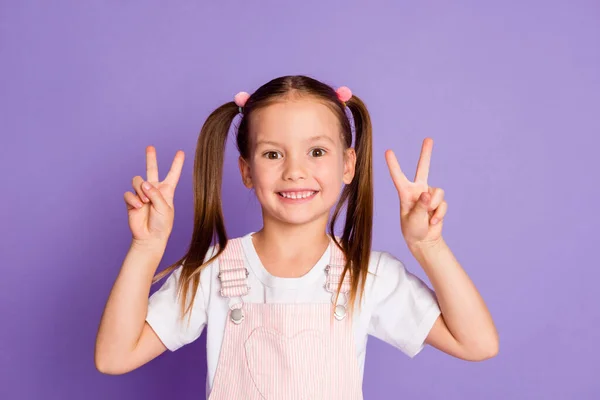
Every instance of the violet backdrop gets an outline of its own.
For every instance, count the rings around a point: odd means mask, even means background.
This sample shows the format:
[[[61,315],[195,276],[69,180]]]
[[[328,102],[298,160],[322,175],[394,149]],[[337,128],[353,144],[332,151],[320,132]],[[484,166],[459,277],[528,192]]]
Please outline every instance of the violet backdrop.
[[[191,175],[196,138],[207,114],[242,90],[251,92],[274,76],[307,73],[334,86],[347,85],[368,104],[373,121],[375,185],[374,249],[390,251],[422,278],[426,276],[405,247],[399,228],[399,203],[385,164],[384,150],[393,148],[407,176],[413,178],[423,138],[435,139],[429,184],[444,188],[449,206],[443,235],[485,298],[500,332],[500,355],[482,363],[465,363],[428,347],[413,360],[374,338],[369,341],[364,386],[366,399],[600,399],[598,348],[600,317],[598,294],[598,190],[600,117],[600,4],[590,1],[443,2],[439,1],[355,2],[67,1],[5,1],[0,1],[0,166],[3,172],[0,201],[0,321],[0,399],[205,399],[205,337],[124,376],[103,376],[95,370],[93,360],[95,334],[106,299],[130,242],[123,193],[129,189],[132,176],[145,173],[145,145],[156,145],[162,178],[178,148],[188,156],[177,192],[175,228],[160,269],[177,258],[186,250],[192,227]],[[223,186],[225,219],[230,237],[261,228],[258,203],[239,181],[234,142],[229,141]]]

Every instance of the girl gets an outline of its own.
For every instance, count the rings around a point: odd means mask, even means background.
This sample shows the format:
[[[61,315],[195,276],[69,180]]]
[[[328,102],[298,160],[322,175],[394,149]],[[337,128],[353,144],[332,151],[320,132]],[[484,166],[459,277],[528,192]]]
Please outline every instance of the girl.
[[[475,361],[490,358],[498,352],[498,336],[489,312],[475,287],[440,235],[447,208],[443,189],[430,187],[427,183],[433,141],[425,139],[414,183],[405,177],[392,151],[386,152],[386,160],[400,199],[401,231],[410,250],[432,282],[435,293],[388,252],[371,251],[373,205],[371,121],[365,105],[345,87],[336,89],[306,76],[286,76],[271,80],[251,95],[242,92],[208,116],[198,139],[194,168],[194,227],[189,250],[180,260],[155,276],[173,226],[173,199],[185,154],[178,151],[167,177],[160,182],[154,147],[147,147],[147,178],[133,178],[134,192],[124,193],[133,241],[109,297],[98,331],[95,354],[96,369],[106,374],[121,374],[139,367],[169,349],[173,351],[196,339],[207,325],[208,399],[361,399],[367,335],[377,336],[413,358],[427,344],[458,358]],[[243,184],[254,191],[262,208],[263,228],[239,238],[227,239],[221,207],[221,183],[225,144],[231,123],[240,114],[236,140]],[[333,234],[336,221],[345,204],[345,223],[340,237]],[[173,271],[161,288],[148,299],[151,283]],[[355,136],[353,148],[351,124],[346,109],[351,113]]]

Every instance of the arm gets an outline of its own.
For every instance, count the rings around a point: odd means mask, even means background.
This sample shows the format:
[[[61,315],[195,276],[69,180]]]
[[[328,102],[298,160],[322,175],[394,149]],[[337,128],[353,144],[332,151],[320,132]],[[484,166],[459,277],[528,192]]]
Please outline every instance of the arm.
[[[442,314],[435,323],[425,341],[444,352],[466,360],[482,360],[494,356],[498,351],[499,344],[498,335],[489,312],[473,283],[455,258],[442,237],[443,222],[448,208],[443,189],[428,186],[428,179],[433,142],[430,138],[426,138],[423,143],[414,182],[410,182],[403,172],[393,152],[387,150],[386,158],[392,179],[399,195],[400,207],[401,230],[408,247],[432,282]]]
[[[456,259],[444,240],[440,240],[433,244],[409,246],[412,254],[417,260],[429,278],[434,288],[442,314],[435,323],[426,339],[427,343],[440,350],[459,358],[472,361],[479,361],[493,357],[498,353],[499,345],[498,334],[490,314],[483,300],[475,286]]]
[[[133,241],[112,289],[102,316],[97,336],[95,350],[95,365],[100,372],[108,374],[122,374],[135,369],[155,358],[167,349],[145,320],[148,307],[148,298],[153,277],[166,248],[166,243],[161,242],[151,246],[136,245]]]

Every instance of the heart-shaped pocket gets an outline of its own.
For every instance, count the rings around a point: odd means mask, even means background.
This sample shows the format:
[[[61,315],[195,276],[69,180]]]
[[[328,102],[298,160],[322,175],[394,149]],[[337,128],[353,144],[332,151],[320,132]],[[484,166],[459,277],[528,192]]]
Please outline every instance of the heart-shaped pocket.
[[[286,336],[275,330],[264,327],[259,327],[252,332],[245,343],[245,354],[250,375],[257,389],[264,399],[270,400],[295,399],[293,400],[315,399],[323,390],[322,386],[327,370],[323,336],[321,332],[316,330],[303,330],[292,336]]]

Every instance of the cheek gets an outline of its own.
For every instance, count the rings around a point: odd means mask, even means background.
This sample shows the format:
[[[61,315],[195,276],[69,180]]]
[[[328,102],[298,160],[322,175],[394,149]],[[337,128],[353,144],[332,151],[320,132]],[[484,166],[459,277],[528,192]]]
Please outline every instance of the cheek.
[[[314,169],[314,176],[317,181],[325,188],[330,188],[336,191],[340,189],[343,184],[343,164],[339,160],[326,165],[320,165]]]
[[[251,168],[251,173],[252,179],[255,185],[259,187],[262,186],[272,185],[278,174],[277,168],[272,167],[274,166],[263,163],[258,162],[253,164]]]

